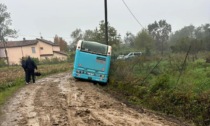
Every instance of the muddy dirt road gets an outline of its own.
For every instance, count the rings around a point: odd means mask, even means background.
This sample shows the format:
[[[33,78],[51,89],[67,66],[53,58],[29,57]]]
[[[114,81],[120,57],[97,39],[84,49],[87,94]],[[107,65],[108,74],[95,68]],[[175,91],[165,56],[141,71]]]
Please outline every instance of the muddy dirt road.
[[[3,126],[177,126],[179,125],[174,123],[150,113],[139,113],[132,109],[128,107],[124,104],[114,99],[108,94],[101,90],[91,83],[85,82],[77,81],[71,77],[70,73],[61,73],[38,80],[37,80],[36,84],[31,84],[27,85],[17,92],[15,96],[8,101],[7,105],[3,108],[4,116],[1,120],[0,125]]]

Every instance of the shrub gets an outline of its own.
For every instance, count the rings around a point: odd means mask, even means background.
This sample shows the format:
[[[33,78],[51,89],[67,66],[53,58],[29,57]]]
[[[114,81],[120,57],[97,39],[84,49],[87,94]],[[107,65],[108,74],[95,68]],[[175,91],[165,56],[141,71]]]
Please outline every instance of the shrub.
[[[206,59],[206,63],[210,63],[210,57],[209,55]]]
[[[31,57],[32,60],[37,64],[39,64],[39,60],[40,59],[36,58]]]
[[[169,81],[170,83],[169,79],[170,79],[168,75],[161,75],[161,76],[157,78],[154,84],[152,85],[150,89],[151,93],[155,93],[159,90],[165,90],[169,89]]]
[[[4,59],[0,59],[0,67],[3,67],[7,65]]]
[[[62,60],[56,57],[55,58],[49,59],[50,58],[44,59],[39,61],[39,64],[56,64],[66,62],[66,60]]]
[[[122,61],[114,61],[116,62],[111,62],[110,72],[110,76],[112,76],[112,78],[113,78],[117,81],[126,80],[124,78],[127,74],[129,72],[125,71],[128,70],[128,66],[126,66],[126,64]],[[122,67],[126,69],[122,70]]]
[[[67,61],[73,63],[74,61],[75,56],[75,52],[71,52],[68,54]]]

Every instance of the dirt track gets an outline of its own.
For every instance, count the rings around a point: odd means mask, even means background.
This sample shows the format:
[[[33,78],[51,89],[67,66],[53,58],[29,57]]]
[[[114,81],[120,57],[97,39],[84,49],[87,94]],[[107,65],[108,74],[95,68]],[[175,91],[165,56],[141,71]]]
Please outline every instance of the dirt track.
[[[132,109],[128,107],[124,104],[114,99],[91,83],[77,81],[71,77],[70,73],[63,73],[55,75],[43,79],[37,80],[36,84],[31,84],[27,85],[23,88],[12,98],[8,102],[3,111],[5,114],[4,118],[1,120],[0,125],[3,126],[177,126],[179,125],[174,123],[166,120],[161,117],[156,116],[150,113],[139,113]]]

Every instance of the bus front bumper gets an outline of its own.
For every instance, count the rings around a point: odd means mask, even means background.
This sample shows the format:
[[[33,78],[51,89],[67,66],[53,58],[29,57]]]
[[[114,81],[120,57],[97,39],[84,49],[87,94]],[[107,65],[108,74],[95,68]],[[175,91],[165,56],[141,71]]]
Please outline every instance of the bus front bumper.
[[[73,72],[72,75],[73,77],[87,80],[100,82],[105,83],[107,83],[107,79],[108,80],[106,75],[100,74],[89,73],[87,72],[88,73],[83,73]]]

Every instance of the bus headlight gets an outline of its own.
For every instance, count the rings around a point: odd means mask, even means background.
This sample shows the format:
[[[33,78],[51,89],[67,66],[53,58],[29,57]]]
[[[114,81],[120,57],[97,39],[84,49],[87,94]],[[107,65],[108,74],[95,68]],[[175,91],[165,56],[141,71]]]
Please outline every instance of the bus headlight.
[[[85,72],[82,70],[76,70],[76,74],[77,73],[83,74]]]

